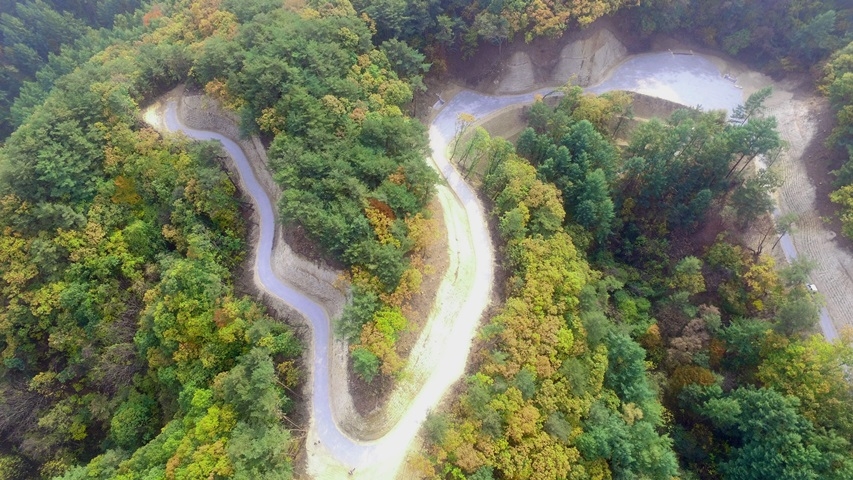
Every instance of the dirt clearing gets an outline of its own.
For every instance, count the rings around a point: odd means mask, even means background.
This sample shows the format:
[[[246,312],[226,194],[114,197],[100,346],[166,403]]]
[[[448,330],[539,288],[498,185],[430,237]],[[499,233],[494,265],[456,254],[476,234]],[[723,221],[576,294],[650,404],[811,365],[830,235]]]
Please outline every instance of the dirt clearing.
[[[816,266],[811,275],[812,281],[826,300],[826,306],[837,330],[853,326],[853,256],[848,248],[849,242],[832,229],[832,220],[828,221],[821,215],[821,211],[829,213],[832,209],[826,197],[828,175],[821,165],[827,165],[826,153],[821,144],[829,133],[826,120],[820,121],[826,115],[827,107],[825,100],[808,95],[797,95],[796,89],[786,90],[778,88],[768,102],[769,112],[777,118],[782,138],[788,143],[788,150],[777,163],[783,175],[784,183],[778,194],[778,205],[782,213],[795,213],[798,217],[792,239],[798,254],[815,262]]]
[[[835,216],[835,207],[828,199],[832,178],[828,171],[839,166],[839,154],[824,147],[823,143],[830,132],[832,122],[826,102],[802,78],[776,81],[723,54],[669,39],[655,39],[652,43],[652,51],[683,51],[701,54],[712,61],[723,74],[735,78],[738,86],[743,88],[743,98],[768,85],[773,87],[775,93],[766,101],[767,113],[777,118],[780,134],[788,147],[776,162],[785,182],[776,195],[780,213],[794,212],[799,217],[792,235],[793,244],[799,254],[816,262],[811,278],[826,301],[827,308],[837,329],[853,325],[853,244],[839,234],[840,226]],[[578,83],[600,80],[628,58],[625,46],[615,34],[603,34],[611,24],[601,21],[597,26],[575,37],[576,41],[535,41],[529,45],[516,45],[486,59],[485,65],[470,67],[460,80],[469,85],[476,85],[481,91],[491,93],[530,91],[560,84],[566,75],[557,65],[566,62],[567,52],[573,52],[584,59],[576,59],[574,80]],[[520,106],[511,106],[484,119],[483,125],[495,135],[504,134],[511,138],[523,129],[524,121]]]

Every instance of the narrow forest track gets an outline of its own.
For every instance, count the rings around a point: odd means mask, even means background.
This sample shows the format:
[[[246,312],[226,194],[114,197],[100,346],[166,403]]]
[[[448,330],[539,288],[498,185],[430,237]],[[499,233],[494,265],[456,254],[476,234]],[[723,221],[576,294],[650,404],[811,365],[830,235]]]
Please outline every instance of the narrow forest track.
[[[334,355],[330,320],[327,310],[308,292],[304,294],[289,284],[276,266],[277,217],[270,193],[276,187],[260,183],[256,174],[256,169],[265,169],[267,165],[252,165],[237,141],[218,132],[190,128],[184,124],[182,94],[179,90],[147,110],[145,120],[167,132],[180,132],[193,139],[219,141],[232,160],[240,178],[241,190],[253,200],[258,225],[254,253],[254,281],[262,296],[279,298],[308,321],[311,328],[310,426],[305,440],[307,471],[311,478],[322,479],[356,478],[373,479],[390,479],[396,476],[428,412],[437,405],[450,386],[462,376],[472,340],[483,313],[490,302],[494,266],[492,248],[483,208],[476,194],[443,156],[448,141],[436,128],[430,131],[431,146],[434,150],[433,165],[443,176],[445,184],[437,187],[437,197],[442,207],[448,237],[450,264],[440,285],[435,304],[424,330],[412,351],[404,378],[390,399],[388,410],[395,421],[387,433],[378,440],[366,442],[351,438],[342,432],[333,397],[346,393],[331,389],[333,364],[342,360]]]

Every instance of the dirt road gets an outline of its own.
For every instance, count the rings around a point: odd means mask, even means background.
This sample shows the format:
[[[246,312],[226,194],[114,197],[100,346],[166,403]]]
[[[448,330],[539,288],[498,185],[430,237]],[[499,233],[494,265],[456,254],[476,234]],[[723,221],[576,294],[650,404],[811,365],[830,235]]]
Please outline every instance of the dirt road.
[[[311,419],[306,442],[308,475],[316,479],[359,478],[395,478],[428,411],[436,406],[452,384],[462,376],[473,336],[489,300],[493,279],[493,253],[483,209],[475,194],[445,158],[444,152],[454,133],[457,115],[464,112],[483,118],[495,111],[513,104],[533,102],[533,93],[496,97],[463,90],[449,99],[430,125],[430,140],[434,154],[432,160],[447,182],[437,190],[448,231],[450,265],[440,287],[435,306],[422,335],[412,352],[406,378],[392,396],[388,410],[394,426],[377,441],[363,442],[341,433],[341,412],[333,398],[345,394],[345,386],[332,380],[335,363],[341,361],[333,352],[329,317],[324,306],[289,287],[275,268],[271,253],[276,223],[270,195],[261,185],[253,186],[253,169],[236,143],[217,133],[190,129],[180,123],[173,103],[164,111],[167,129],[185,131],[192,138],[219,139],[238,165],[245,190],[253,196],[261,217],[255,270],[258,281],[264,291],[281,298],[309,319],[312,328]],[[800,217],[792,243],[800,253],[819,262],[812,279],[826,296],[829,312],[837,325],[849,325],[853,308],[853,257],[833,245],[831,234],[814,213],[814,188],[809,182],[802,159],[803,148],[817,135],[810,123],[808,101],[795,98],[784,86],[778,86],[768,105],[771,114],[776,115],[789,150],[780,161],[787,182],[780,193],[780,210],[796,212]],[[658,91],[675,91],[695,84],[699,77],[722,89],[733,85],[725,75],[738,75],[746,96],[766,80],[747,71],[736,72],[724,66],[719,73],[708,74],[708,64],[689,63],[672,82],[651,72],[637,78],[641,85],[653,85]],[[668,55],[645,57],[647,62],[660,67]],[[617,66],[609,75],[613,78],[623,78]],[[625,61],[620,67],[637,70],[637,66]],[[711,59],[719,67],[720,59]],[[266,166],[254,165],[255,170]]]
[[[778,205],[781,213],[794,213],[798,217],[790,241],[795,250],[794,256],[799,255],[814,261],[816,265],[810,278],[826,301],[826,307],[822,313],[821,326],[825,336],[829,339],[838,338],[838,330],[853,327],[853,255],[836,240],[836,235],[818,214],[816,190],[807,172],[807,163],[812,160],[803,155],[810,142],[822,140],[827,132],[818,132],[815,125],[817,102],[810,98],[801,98],[786,90],[784,84],[777,84],[773,95],[768,102],[768,111],[777,118],[781,135],[788,145],[787,150],[777,162],[778,167],[783,174],[784,183],[778,194]],[[791,252],[785,252],[790,258]]]
[[[184,124],[185,110],[179,91],[146,111],[145,119],[166,132],[181,132],[194,139],[220,141],[240,176],[241,190],[251,198],[257,215],[258,238],[253,240],[255,261],[253,267],[255,282],[260,294],[275,297],[306,319],[311,328],[310,424],[306,439],[308,475],[316,479],[360,478],[365,479],[390,479],[395,477],[428,412],[436,406],[450,386],[463,374],[470,346],[480,319],[490,300],[494,269],[492,247],[483,209],[475,193],[444,157],[448,141],[435,126],[430,132],[431,145],[436,153],[431,161],[442,175],[446,184],[438,187],[437,197],[441,203],[447,230],[450,265],[439,288],[436,302],[421,336],[413,350],[403,378],[389,402],[388,411],[394,421],[390,430],[378,440],[365,442],[350,437],[341,430],[340,410],[334,398],[346,394],[346,382],[332,382],[333,372],[340,360],[334,353],[330,318],[326,306],[318,302],[314,291],[303,291],[291,284],[285,272],[278,268],[276,214],[271,200],[273,187],[258,180],[266,164],[252,164],[238,141],[218,132],[191,128]],[[311,275],[320,275],[324,272],[302,272]]]

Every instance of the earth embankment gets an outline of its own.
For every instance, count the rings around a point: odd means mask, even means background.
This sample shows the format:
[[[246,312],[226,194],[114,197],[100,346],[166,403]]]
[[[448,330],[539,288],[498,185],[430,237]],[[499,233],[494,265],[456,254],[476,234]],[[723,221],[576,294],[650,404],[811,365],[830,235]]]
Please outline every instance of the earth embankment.
[[[502,66],[499,77],[493,82],[496,86],[493,93],[497,95],[520,93],[534,90],[541,85],[561,85],[569,82],[582,86],[588,86],[599,82],[606,76],[608,71],[620,63],[628,55],[628,50],[609,29],[598,29],[590,32],[588,37],[567,43],[559,48],[559,53],[555,58],[544,55],[532,55],[525,51],[519,50],[512,53]]]
[[[793,247],[799,255],[812,260],[817,264],[811,278],[826,301],[827,309],[836,328],[853,327],[853,254],[832,223],[820,213],[833,210],[825,195],[818,196],[817,191],[826,192],[826,186],[815,182],[828,181],[826,172],[815,173],[817,159],[809,157],[815,149],[829,134],[828,128],[818,130],[818,121],[828,108],[824,99],[820,98],[803,79],[774,80],[725,55],[660,37],[653,42],[653,49],[675,55],[702,55],[715,65],[720,74],[731,80],[742,92],[743,100],[762,87],[771,86],[775,93],[766,101],[767,114],[777,117],[780,133],[787,146],[775,163],[785,181],[776,195],[780,213],[794,213],[799,218],[791,235]],[[568,79],[579,85],[593,84],[608,78],[629,59],[625,41],[609,31],[607,22],[600,22],[581,34],[558,41],[534,41],[531,45],[515,44],[510,48],[505,48],[489,68],[471,68],[458,81],[484,93],[505,95],[511,92],[531,92],[561,85]],[[511,138],[524,128],[524,108],[516,103],[483,119],[483,126],[493,134]],[[638,118],[665,116],[672,108],[672,104],[650,95],[635,97],[635,113]],[[449,98],[458,87],[446,89],[443,98]]]

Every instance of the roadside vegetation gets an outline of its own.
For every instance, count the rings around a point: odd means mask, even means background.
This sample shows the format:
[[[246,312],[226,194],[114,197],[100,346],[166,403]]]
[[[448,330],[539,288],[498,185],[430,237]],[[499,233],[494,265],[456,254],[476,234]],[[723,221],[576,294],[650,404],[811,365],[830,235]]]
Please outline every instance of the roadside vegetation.
[[[813,334],[819,302],[804,286],[805,263],[776,271],[774,260],[742,240],[752,224],[772,211],[773,170],[757,170],[751,163],[760,156],[769,159],[780,144],[774,118],[761,115],[769,89],[757,92],[727,120],[718,112],[677,110],[668,119],[643,122],[617,148],[612,136],[627,105],[619,98],[586,96],[571,86],[558,101],[537,101],[528,112],[529,127],[519,137],[515,150],[480,130],[455,147],[455,158],[494,203],[493,212],[503,239],[502,264],[509,273],[507,303],[481,332],[475,372],[450,410],[428,419],[426,431],[431,443],[422,465],[426,476],[457,478],[662,478],[696,475],[700,478],[846,478],[852,472],[849,413],[826,410],[826,405],[851,405],[850,389],[844,370],[853,352],[845,343],[830,344]],[[703,244],[694,237],[702,219],[718,216],[728,232]],[[547,460],[531,452],[547,452]]]
[[[843,2],[583,1],[470,2],[454,0],[204,1],[0,2],[0,282],[0,478],[291,478],[295,454],[294,392],[303,376],[298,360],[301,348],[292,331],[235,291],[235,273],[244,256],[246,226],[235,186],[221,167],[218,147],[164,138],[140,124],[138,106],[187,81],[239,113],[245,134],[259,134],[268,146],[271,168],[284,193],[278,203],[283,223],[301,226],[327,257],[347,268],[353,296],[336,328],[350,343],[354,369],[363,380],[399,375],[404,364],[395,341],[407,326],[406,303],[425,275],[422,252],[434,227],[424,210],[438,177],[422,160],[428,151],[425,128],[407,115],[428,74],[444,73],[450,55],[474,55],[480,45],[559,34],[620,10],[640,35],[683,34],[759,65],[770,73],[804,72],[821,77],[839,120],[831,140],[851,152],[851,162],[838,170],[837,201],[847,235],[853,235],[853,59],[850,8]],[[803,286],[808,261],[779,269],[765,251],[791,220],[768,221],[777,180],[771,162],[781,145],[774,118],[762,114],[769,91],[761,90],[727,121],[724,114],[686,109],[623,132],[631,98],[618,92],[594,98],[568,87],[560,99],[535,102],[516,146],[477,129],[454,149],[454,158],[489,200],[499,236],[499,261],[506,274],[503,303],[481,329],[470,375],[445,410],[435,411],[424,425],[428,443],[416,467],[425,477],[446,479],[853,478],[853,405],[846,366],[853,360],[849,337],[832,344],[813,334],[820,300]],[[699,233],[710,218],[720,227],[708,237]],[[772,166],[756,170],[757,158]]]
[[[836,171],[835,185],[836,189],[830,196],[831,200],[839,205],[843,233],[853,239],[853,41],[846,46],[835,53],[826,66],[826,76],[824,80],[824,87],[829,97],[832,107],[836,113],[836,125],[828,142],[847,151],[850,159]]]
[[[118,42],[59,79],[0,150],[0,406],[0,478],[122,478],[181,477],[290,478],[292,445],[285,420],[293,405],[290,391],[301,377],[297,362],[302,348],[290,330],[265,315],[263,307],[234,292],[234,273],[245,254],[245,226],[235,186],[218,163],[218,147],[163,138],[139,124],[138,106],[187,77],[190,44],[235,22],[225,14],[216,25],[198,23],[211,11],[194,18],[182,14],[139,23],[135,42]]]

